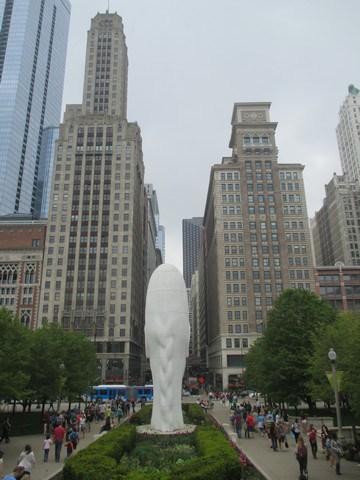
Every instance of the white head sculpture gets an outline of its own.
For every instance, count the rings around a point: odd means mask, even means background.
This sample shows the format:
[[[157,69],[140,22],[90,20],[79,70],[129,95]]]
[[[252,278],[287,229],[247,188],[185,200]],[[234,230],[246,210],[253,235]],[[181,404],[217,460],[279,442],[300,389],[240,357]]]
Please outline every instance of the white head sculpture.
[[[154,397],[151,426],[155,431],[170,432],[184,427],[181,404],[182,392],[182,381],[189,349],[190,332],[188,302],[185,284],[180,272],[173,265],[163,264],[156,269],[152,275],[148,286],[146,302],[145,323],[145,339],[146,355],[150,360],[150,365],[152,372],[154,391]]]

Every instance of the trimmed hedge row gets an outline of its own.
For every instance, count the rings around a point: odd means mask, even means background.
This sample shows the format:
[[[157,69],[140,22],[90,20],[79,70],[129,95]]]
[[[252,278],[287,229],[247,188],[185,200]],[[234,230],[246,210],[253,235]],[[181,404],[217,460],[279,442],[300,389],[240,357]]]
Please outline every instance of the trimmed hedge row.
[[[164,472],[151,467],[142,468],[129,472],[124,472],[119,460],[124,453],[129,453],[134,448],[136,441],[136,425],[149,423],[151,415],[151,407],[145,407],[132,417],[131,423],[119,427],[109,432],[85,449],[66,461],[63,473],[63,480],[99,480],[103,478],[107,480],[235,480],[242,480],[242,468],[239,461],[238,454],[225,437],[215,426],[211,425],[199,405],[187,404],[183,407],[186,414],[192,423],[199,424],[195,432],[195,445],[199,456],[180,464],[174,465],[170,471]]]
[[[127,424],[117,428],[107,433],[86,448],[67,460],[63,470],[63,480],[98,480],[102,478],[110,480],[121,478],[116,475],[117,466],[121,457],[125,452],[129,452],[134,448],[136,439],[136,426]]]

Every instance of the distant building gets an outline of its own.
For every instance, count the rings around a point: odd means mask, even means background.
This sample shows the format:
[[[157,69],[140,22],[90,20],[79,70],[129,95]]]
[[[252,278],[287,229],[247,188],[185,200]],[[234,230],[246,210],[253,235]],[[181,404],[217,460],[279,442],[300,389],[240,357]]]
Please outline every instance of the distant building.
[[[209,378],[208,382],[216,389],[238,388],[242,381],[241,376],[245,368],[245,357],[254,341],[262,334],[267,322],[267,315],[277,297],[287,288],[315,290],[310,236],[303,180],[303,165],[290,163],[278,164],[278,151],[275,139],[276,124],[270,120],[270,103],[235,103],[233,112],[231,141],[232,156],[223,158],[222,163],[212,166],[204,217],[204,265],[207,303],[206,310]]]
[[[146,251],[145,255],[146,261],[146,288],[154,270],[162,263],[161,253],[157,247],[156,241],[158,236],[159,209],[156,191],[153,189],[153,185],[149,184],[145,184],[146,204],[146,219],[147,223],[146,230]]]
[[[15,213],[34,214],[40,170],[40,156],[43,132],[46,127],[58,125],[60,120],[71,3],[67,0],[0,0],[0,22],[1,26],[0,37],[0,216]]]
[[[201,231],[203,218],[201,217],[194,217],[190,219],[184,219],[182,222],[183,248],[183,275],[187,289],[191,287],[191,282],[192,276],[198,268],[198,260],[200,248]]]
[[[199,279],[199,272],[197,271],[192,275],[191,290],[191,300],[190,304],[191,308],[191,322],[192,344],[192,364],[200,366],[200,353],[201,355],[200,346],[200,302]]]
[[[165,263],[165,256],[166,252],[165,243],[165,228],[163,225],[159,225],[157,238],[156,241],[156,248],[160,250],[162,259],[162,263]]]
[[[26,217],[20,216],[6,216],[0,218],[0,306],[10,310],[16,315],[24,326],[33,329],[37,327],[37,319],[40,297],[40,290],[46,231],[46,222],[32,220],[31,216]]]
[[[323,204],[320,210],[316,212],[311,224],[316,263],[319,266],[332,266],[339,262],[347,266],[354,265],[360,265],[360,184],[356,181],[351,182],[344,176],[334,175],[330,182],[325,186],[326,194]]]
[[[360,311],[360,266],[345,266],[340,264],[335,266],[317,267],[315,275],[316,287],[316,293],[329,303],[333,307],[338,310],[345,310]]]
[[[339,123],[336,130],[339,150],[343,173],[347,176],[350,181],[360,181],[360,90],[352,85],[350,85],[348,89],[348,95],[340,109],[339,116]]]
[[[47,218],[48,214],[52,180],[54,160],[55,160],[56,148],[56,142],[59,137],[59,127],[49,127],[44,129],[43,133],[39,166],[39,170],[34,215],[37,218]]]

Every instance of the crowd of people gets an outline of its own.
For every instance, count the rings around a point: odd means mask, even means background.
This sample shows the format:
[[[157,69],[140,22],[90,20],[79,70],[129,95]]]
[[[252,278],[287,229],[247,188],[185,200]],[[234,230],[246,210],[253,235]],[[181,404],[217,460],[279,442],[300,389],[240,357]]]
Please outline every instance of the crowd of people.
[[[92,424],[101,424],[96,433],[102,433],[111,429],[123,419],[135,412],[137,402],[124,400],[119,398],[105,403],[97,402],[91,402],[82,411],[79,407],[60,412],[50,411],[46,411],[43,416],[43,433],[44,437],[42,447],[43,456],[42,461],[45,463],[49,462],[51,456],[49,452],[54,451],[54,461],[58,464],[61,460],[62,447],[66,448],[66,456],[70,457],[77,448],[80,440],[85,438],[87,432],[91,432],[93,428]],[[33,451],[31,445],[27,444],[24,449],[19,455],[17,464],[12,473],[3,477],[4,463],[4,454],[0,450],[0,479],[7,480],[31,480],[31,473],[36,463],[36,459]],[[1,427],[0,442],[10,443],[11,426],[10,419],[6,418]],[[141,406],[146,402],[143,399]]]
[[[233,393],[215,393],[209,392],[209,401],[218,400],[226,407],[230,407],[230,421],[236,433],[238,438],[253,438],[255,430],[260,436],[268,439],[270,448],[275,452],[279,450],[290,448],[290,443],[295,444],[294,454],[298,463],[301,480],[308,478],[308,447],[314,460],[318,458],[318,443],[320,442],[322,451],[330,465],[335,471],[336,475],[341,475],[341,465],[342,449],[336,433],[329,430],[327,426],[323,424],[319,430],[313,424],[309,423],[305,416],[291,420],[286,410],[282,410],[278,407],[271,408],[261,404],[257,397],[252,403],[249,399],[244,399]]]

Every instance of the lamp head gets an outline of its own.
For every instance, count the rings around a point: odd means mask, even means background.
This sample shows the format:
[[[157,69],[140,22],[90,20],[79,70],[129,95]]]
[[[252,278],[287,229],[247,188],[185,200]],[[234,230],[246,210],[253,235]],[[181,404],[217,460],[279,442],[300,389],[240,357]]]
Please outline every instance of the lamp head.
[[[335,362],[337,357],[335,350],[332,348],[331,347],[328,353],[328,357],[331,362]]]

